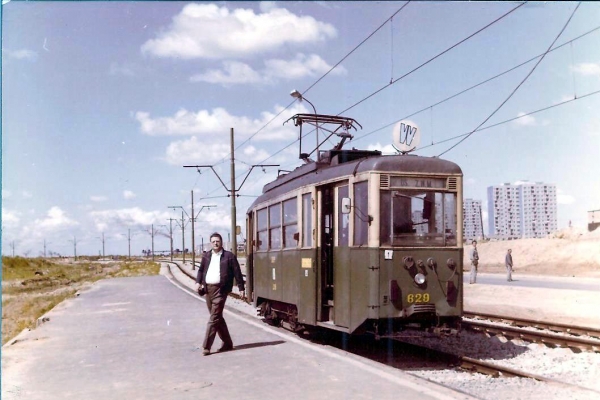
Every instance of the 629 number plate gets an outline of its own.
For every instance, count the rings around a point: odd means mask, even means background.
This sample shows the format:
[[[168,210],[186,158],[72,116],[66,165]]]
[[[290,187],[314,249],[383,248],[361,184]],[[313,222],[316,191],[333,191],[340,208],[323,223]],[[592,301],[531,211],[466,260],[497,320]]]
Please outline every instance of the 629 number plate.
[[[406,299],[407,303],[427,303],[430,301],[430,297],[429,293],[420,293],[416,294],[408,294]]]

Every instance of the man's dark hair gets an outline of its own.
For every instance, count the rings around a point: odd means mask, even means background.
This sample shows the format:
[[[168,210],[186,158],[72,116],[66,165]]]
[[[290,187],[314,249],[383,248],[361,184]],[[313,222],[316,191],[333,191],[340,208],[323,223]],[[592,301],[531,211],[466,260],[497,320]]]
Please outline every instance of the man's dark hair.
[[[213,237],[218,237],[220,240],[222,244],[223,242],[222,236],[219,233],[215,232],[211,234],[209,239],[211,242]]]
[[[474,240],[473,239],[472,244],[476,244],[477,242],[478,241]]]

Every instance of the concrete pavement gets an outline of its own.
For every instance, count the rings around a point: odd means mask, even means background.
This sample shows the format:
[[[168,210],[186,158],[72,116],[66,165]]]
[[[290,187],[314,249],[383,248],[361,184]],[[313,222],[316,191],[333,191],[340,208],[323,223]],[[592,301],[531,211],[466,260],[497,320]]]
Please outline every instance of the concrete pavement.
[[[162,276],[101,280],[79,296],[61,303],[46,315],[49,320],[34,330],[22,333],[2,347],[2,399],[195,399],[200,398],[223,399],[297,399],[316,398],[339,399],[396,399],[400,397],[415,399],[465,399],[469,396],[414,377],[403,372],[344,352],[304,341],[292,334],[276,330],[239,310],[250,305],[229,299],[225,316],[235,345],[232,352],[202,356],[201,345],[208,316],[205,303],[194,295],[174,285],[172,281]],[[221,345],[217,338],[213,350]]]

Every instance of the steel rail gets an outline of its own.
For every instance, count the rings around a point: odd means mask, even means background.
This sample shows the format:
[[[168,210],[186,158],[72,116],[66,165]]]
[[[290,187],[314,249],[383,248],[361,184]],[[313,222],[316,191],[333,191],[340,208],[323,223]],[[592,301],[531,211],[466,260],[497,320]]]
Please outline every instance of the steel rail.
[[[580,351],[585,350],[600,353],[600,341],[581,338],[574,336],[563,336],[553,333],[533,331],[522,328],[510,326],[503,326],[495,324],[476,321],[468,321],[462,320],[462,326],[470,330],[483,332],[492,335],[497,335],[512,339],[517,338],[529,342],[538,343],[542,343],[550,347],[556,347],[569,348],[574,351]]]
[[[600,329],[596,328],[580,326],[535,320],[499,315],[483,313],[478,313],[467,311],[463,312],[463,317],[477,319],[485,319],[509,324],[513,326],[522,327],[529,327],[563,333],[578,336],[587,336],[600,339]]]

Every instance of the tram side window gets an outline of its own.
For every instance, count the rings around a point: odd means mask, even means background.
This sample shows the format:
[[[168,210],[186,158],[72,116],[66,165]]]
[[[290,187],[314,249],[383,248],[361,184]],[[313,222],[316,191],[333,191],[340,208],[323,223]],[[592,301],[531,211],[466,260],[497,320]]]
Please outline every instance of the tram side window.
[[[369,213],[368,215],[368,181],[360,182],[354,185],[354,245],[358,246],[367,245],[368,241]]]
[[[313,243],[312,230],[312,195],[309,193],[302,196],[302,205],[303,237],[303,247],[312,247]]]
[[[257,230],[256,241],[257,245],[256,246],[257,250],[268,250],[268,219],[267,208],[257,211]]]
[[[382,245],[456,246],[456,197],[455,193],[423,192],[407,190],[381,191],[381,208],[380,232]]]
[[[298,224],[297,201],[296,197],[283,202],[283,248],[293,248],[298,246],[299,239],[298,230]]]
[[[281,203],[278,203],[269,207],[269,236],[270,242],[269,249],[280,249],[281,247]]]

